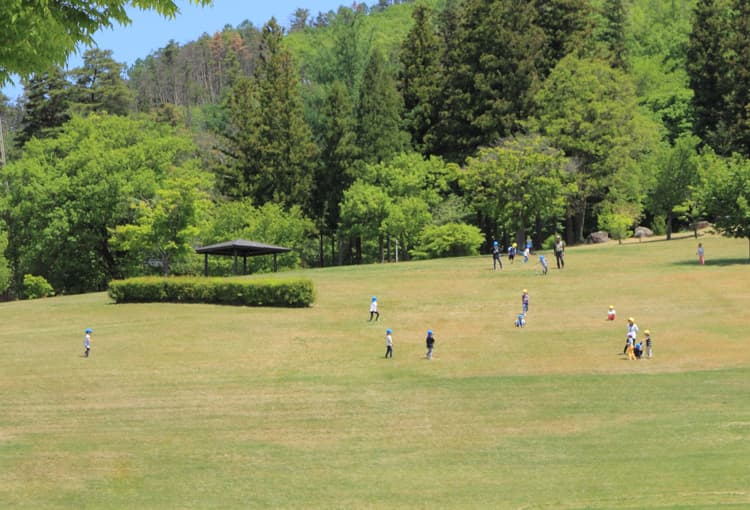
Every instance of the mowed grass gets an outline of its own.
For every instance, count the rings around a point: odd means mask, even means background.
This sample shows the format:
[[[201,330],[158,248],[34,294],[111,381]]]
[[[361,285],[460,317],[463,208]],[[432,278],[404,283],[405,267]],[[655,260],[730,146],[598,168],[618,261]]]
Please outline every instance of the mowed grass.
[[[536,257],[493,273],[488,256],[299,271],[315,281],[318,300],[307,310],[164,304],[113,305],[104,293],[0,304],[0,509],[139,509],[320,508],[679,509],[750,508],[750,270],[747,241],[703,236],[708,265],[697,266],[694,238],[569,248],[565,268],[541,277]],[[650,329],[654,340],[653,360],[627,361],[621,356],[628,317],[633,315],[641,330]],[[530,307],[526,329],[513,328],[524,287],[530,291]],[[425,361],[424,336],[428,328],[436,334],[435,360]],[[92,357],[81,358],[83,329],[94,328]],[[395,357],[385,361],[385,328],[394,329]],[[367,322],[370,296],[379,296],[381,320]],[[619,313],[615,323],[604,320],[610,303]]]

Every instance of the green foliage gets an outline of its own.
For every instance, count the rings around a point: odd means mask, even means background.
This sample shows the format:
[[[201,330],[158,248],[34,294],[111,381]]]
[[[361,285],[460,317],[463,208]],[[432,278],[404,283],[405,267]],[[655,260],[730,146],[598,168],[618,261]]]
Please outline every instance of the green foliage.
[[[648,195],[647,202],[649,210],[655,214],[660,214],[666,217],[666,229],[667,239],[671,239],[672,223],[676,208],[690,199],[693,187],[697,185],[699,179],[697,157],[696,151],[699,140],[691,135],[682,135],[675,143],[674,147],[662,147],[656,151],[652,160],[655,167],[651,173],[654,180]]]
[[[598,226],[600,230],[607,231],[610,237],[617,240],[621,245],[623,239],[630,237],[633,234],[631,229],[634,225],[638,218],[640,213],[639,209],[631,203],[623,201],[617,202],[605,202],[598,216]]]
[[[3,227],[0,231],[0,294],[5,293],[9,288],[11,281],[11,270],[5,254],[8,244],[8,235],[7,230]]]
[[[491,235],[497,235],[499,226],[505,234],[516,235],[520,241],[526,238],[525,231],[534,225],[538,218],[542,224],[553,225],[564,212],[568,196],[573,189],[567,181],[563,171],[567,160],[560,150],[550,146],[549,141],[538,137],[530,136],[504,140],[498,147],[481,150],[476,157],[468,159],[462,183],[470,203],[478,213],[491,221]]]
[[[83,63],[82,67],[74,69],[70,72],[75,84],[71,89],[71,107],[74,112],[83,115],[90,113],[107,113],[117,115],[125,115],[129,112],[133,98],[133,93],[128,87],[122,75],[124,64],[118,63],[113,59],[111,50],[89,49],[83,55]]]
[[[360,156],[363,161],[369,163],[375,163],[387,160],[406,149],[408,145],[408,135],[402,128],[403,100],[397,89],[396,81],[392,71],[388,69],[385,58],[380,51],[374,50],[364,71],[363,80],[364,85],[360,87],[360,91],[356,110],[357,124],[357,142],[360,149]]]
[[[3,21],[3,43],[0,47],[0,86],[9,81],[9,75],[14,73],[25,77],[33,73],[46,71],[53,64],[64,65],[69,55],[75,51],[79,44],[94,45],[94,33],[103,28],[111,28],[115,23],[128,24],[130,20],[125,9],[128,4],[144,9],[155,10],[163,16],[172,17],[179,13],[178,5],[172,0],[102,0],[93,4],[86,0],[71,0],[64,2],[29,2],[18,0],[0,2],[0,17]],[[191,0],[196,4],[209,5],[212,0]]]
[[[165,183],[183,167],[189,168],[196,149],[190,139],[166,125],[157,125],[150,121],[93,114],[86,118],[74,118],[63,127],[56,138],[33,140],[27,144],[22,159],[2,169],[2,176],[8,184],[8,192],[2,212],[7,225],[9,245],[7,255],[15,272],[14,280],[19,287],[21,275],[28,273],[44,275],[57,290],[68,293],[105,289],[108,279],[130,273],[124,266],[133,263],[109,246],[111,229],[135,222],[134,210],[130,206],[134,199],[149,200],[156,198],[158,189],[166,189]]]
[[[111,280],[108,290],[109,295],[116,303],[155,302],[207,303],[248,306],[270,306],[307,307],[313,303],[315,295],[312,281],[307,279],[290,279],[278,280],[274,279],[222,278],[180,277],[167,278],[148,277],[140,277],[123,280]]]
[[[45,72],[37,74],[30,78],[25,87],[26,98],[24,104],[24,111],[21,128],[14,140],[18,147],[23,147],[30,139],[52,136],[55,129],[61,126],[70,119],[69,104],[69,94],[70,84],[65,80],[62,68],[54,67]]]
[[[410,252],[414,258],[431,258],[476,255],[479,253],[479,248],[484,241],[484,237],[479,229],[473,225],[448,223],[449,224],[428,226],[421,232],[417,246]]]
[[[750,244],[750,160],[737,155],[730,159],[722,159],[708,154],[701,159],[702,171],[706,177],[699,192],[699,202],[703,210],[713,219],[714,225],[718,230],[726,235],[739,238],[747,238]]]
[[[202,228],[200,239],[206,245],[237,239],[243,239],[292,248],[290,252],[277,254],[277,267],[290,269],[311,264],[316,255],[315,246],[308,241],[316,234],[315,226],[311,220],[305,217],[299,207],[293,207],[287,210],[278,204],[268,203],[256,208],[250,199],[239,201],[222,202],[214,206]],[[249,257],[247,264],[248,271],[252,273],[273,271],[273,258],[268,256]],[[209,259],[211,274],[231,274],[234,262],[228,257],[214,257]]]
[[[303,116],[298,74],[290,53],[284,46],[283,30],[272,18],[263,28],[260,50],[263,57],[258,64],[253,77],[239,79],[231,90],[226,106],[229,112],[229,122],[224,132],[227,145],[223,150],[231,159],[226,170],[229,175],[225,180],[224,191],[234,197],[250,197],[257,203],[275,202],[289,206],[296,205],[309,206],[313,163],[317,149],[312,140],[312,134]]]
[[[529,126],[543,133],[575,163],[572,173],[576,186],[576,193],[572,195],[568,207],[577,219],[575,238],[581,242],[584,236],[586,212],[589,205],[604,199],[612,186],[628,193],[627,200],[639,203],[643,199],[642,176],[637,163],[658,139],[657,125],[640,113],[632,84],[627,75],[601,60],[581,59],[569,55],[563,59],[553,71],[536,98],[540,114]]]
[[[112,230],[111,246],[116,250],[126,252],[140,261],[155,258],[160,262],[164,275],[169,275],[172,264],[184,260],[193,253],[193,247],[199,231],[199,224],[209,205],[208,192],[210,181],[208,175],[202,173],[195,168],[184,167],[179,170],[171,171],[160,188],[151,199],[138,201],[131,205],[136,214],[133,223],[117,226]]]
[[[43,276],[38,276],[27,274],[23,278],[23,284],[21,294],[25,299],[35,299],[52,296],[54,295],[54,289]]]

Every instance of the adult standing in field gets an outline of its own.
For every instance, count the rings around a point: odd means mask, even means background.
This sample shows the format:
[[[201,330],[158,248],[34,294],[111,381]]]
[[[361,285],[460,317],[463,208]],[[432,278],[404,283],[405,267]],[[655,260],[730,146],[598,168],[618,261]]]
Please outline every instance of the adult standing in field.
[[[90,353],[91,343],[91,339],[92,329],[88,328],[85,331],[84,341],[83,342],[85,351],[84,352],[84,357],[88,358]]]
[[[564,258],[565,244],[560,235],[557,234],[554,247],[554,252],[558,269],[564,269]]]
[[[497,241],[493,241],[492,249],[493,263],[493,270],[497,271],[497,267],[499,264],[500,269],[503,269],[501,258],[501,250]]]
[[[629,317],[627,323],[627,342],[623,354],[627,352],[629,344],[635,345],[638,331],[638,327],[635,322],[633,317]]]

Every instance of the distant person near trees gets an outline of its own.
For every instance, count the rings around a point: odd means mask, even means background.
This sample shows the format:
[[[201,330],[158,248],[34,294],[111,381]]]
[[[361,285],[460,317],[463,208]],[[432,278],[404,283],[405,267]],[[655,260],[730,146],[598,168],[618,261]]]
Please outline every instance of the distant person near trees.
[[[700,242],[698,245],[697,252],[699,262],[700,266],[705,264],[705,253],[704,248]]]
[[[558,269],[564,269],[564,258],[565,244],[560,235],[557,234],[554,247],[554,252]]]

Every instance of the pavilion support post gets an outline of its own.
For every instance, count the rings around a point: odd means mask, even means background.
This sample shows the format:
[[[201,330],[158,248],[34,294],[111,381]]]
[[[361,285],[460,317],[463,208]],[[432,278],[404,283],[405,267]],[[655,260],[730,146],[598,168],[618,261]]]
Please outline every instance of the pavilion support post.
[[[246,275],[247,273],[247,255],[243,255],[243,273],[241,274]]]
[[[204,255],[204,276],[208,277],[208,255],[206,252]]]
[[[277,272],[277,254],[275,253],[273,253],[273,271],[276,272]]]
[[[234,263],[233,274],[236,275],[238,274],[238,256],[236,248],[234,251]]]

